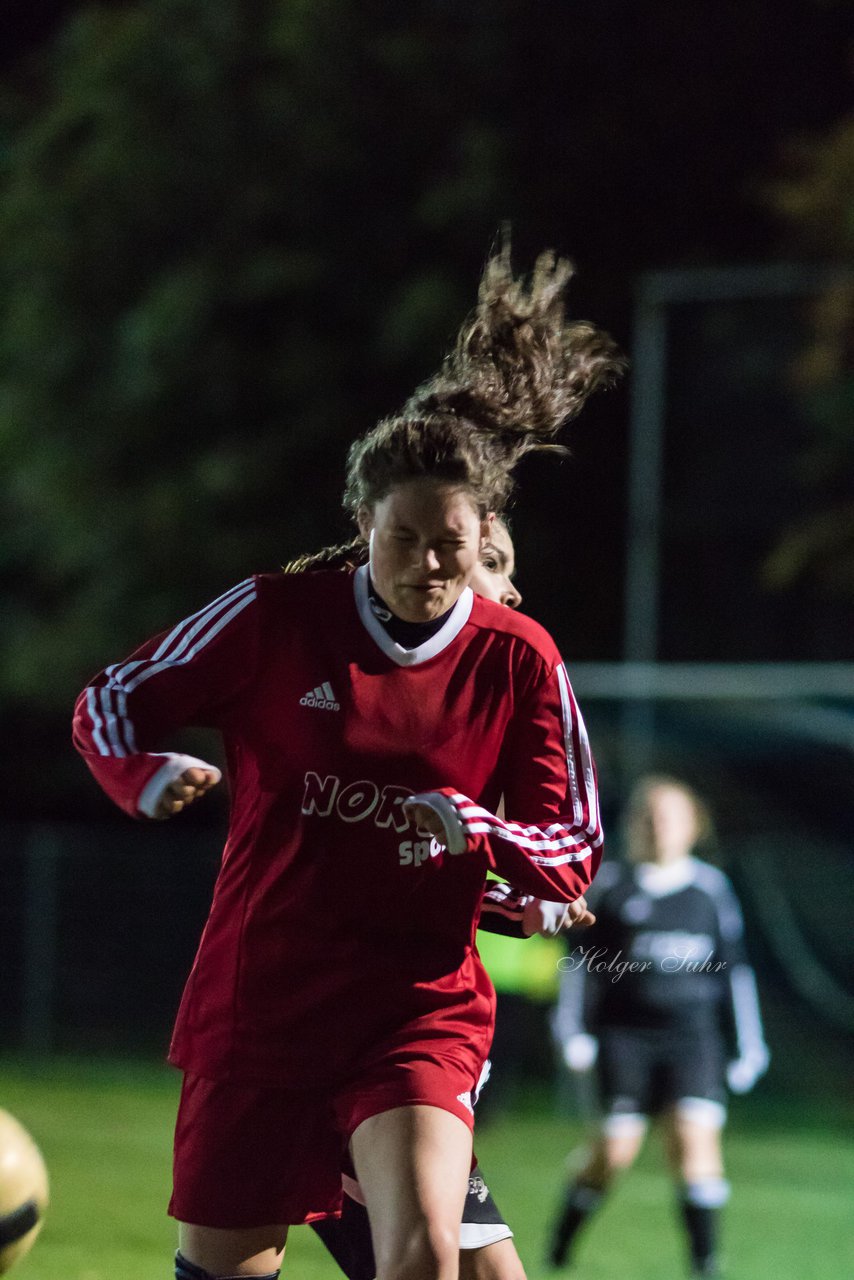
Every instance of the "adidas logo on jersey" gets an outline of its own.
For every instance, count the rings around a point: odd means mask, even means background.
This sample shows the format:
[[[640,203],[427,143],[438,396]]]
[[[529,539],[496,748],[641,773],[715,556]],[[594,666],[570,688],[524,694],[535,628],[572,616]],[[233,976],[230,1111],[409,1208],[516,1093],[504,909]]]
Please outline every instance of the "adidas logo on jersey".
[[[336,699],[333,691],[329,682],[325,682],[320,686],[316,687],[303,696],[300,700],[300,705],[334,711],[340,710],[340,705]]]

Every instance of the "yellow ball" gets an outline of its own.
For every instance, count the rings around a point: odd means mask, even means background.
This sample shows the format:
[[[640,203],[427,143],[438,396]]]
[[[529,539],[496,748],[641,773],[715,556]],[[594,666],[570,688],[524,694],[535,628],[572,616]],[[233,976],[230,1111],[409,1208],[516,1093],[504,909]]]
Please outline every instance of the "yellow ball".
[[[44,1211],[48,1203],[48,1176],[41,1153],[27,1130],[9,1113],[0,1108],[0,1274],[4,1274],[29,1252],[41,1228]]]

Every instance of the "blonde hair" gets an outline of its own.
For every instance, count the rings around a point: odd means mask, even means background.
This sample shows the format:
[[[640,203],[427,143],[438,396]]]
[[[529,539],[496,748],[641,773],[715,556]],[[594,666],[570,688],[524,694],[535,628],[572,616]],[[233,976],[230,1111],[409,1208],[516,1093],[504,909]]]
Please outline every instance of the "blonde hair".
[[[638,860],[633,858],[630,832],[634,823],[647,814],[650,794],[656,789],[665,788],[677,790],[689,800],[693,808],[695,818],[696,832],[692,847],[713,845],[715,841],[714,821],[709,807],[694,788],[674,775],[662,774],[647,774],[638,779],[631,790],[624,811],[624,843],[626,856],[631,860]]]

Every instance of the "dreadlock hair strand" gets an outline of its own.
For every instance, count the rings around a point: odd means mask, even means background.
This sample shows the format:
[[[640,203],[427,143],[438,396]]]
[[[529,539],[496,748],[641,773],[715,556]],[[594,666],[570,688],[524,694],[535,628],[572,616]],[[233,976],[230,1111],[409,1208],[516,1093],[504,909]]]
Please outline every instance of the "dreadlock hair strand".
[[[347,543],[326,547],[314,553],[304,555],[289,562],[282,567],[284,573],[301,573],[331,570],[354,571],[368,561],[368,543],[359,535]]]

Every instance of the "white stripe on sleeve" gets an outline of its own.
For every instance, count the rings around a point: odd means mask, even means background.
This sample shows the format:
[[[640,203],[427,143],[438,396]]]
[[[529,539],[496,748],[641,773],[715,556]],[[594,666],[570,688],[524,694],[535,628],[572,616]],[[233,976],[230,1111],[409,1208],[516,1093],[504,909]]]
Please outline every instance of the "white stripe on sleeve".
[[[460,794],[455,794],[452,798],[464,825],[466,834],[492,834],[512,842],[529,852],[534,863],[544,866],[554,866],[587,859],[593,849],[599,847],[604,840],[600,830],[592,840],[568,831],[566,824],[553,823],[546,827],[528,826],[502,820]]]
[[[173,658],[179,656],[186,644],[192,639],[224,608],[250,590],[254,591],[253,579],[247,579],[223,594],[214,601],[178,623],[160,644],[152,656],[148,659],[131,661],[124,664],[116,664],[108,668],[106,673],[120,685],[127,687],[127,678],[132,672],[157,662],[169,655]]]
[[[215,613],[213,609],[191,629],[173,651],[159,662],[151,660],[151,665],[146,665],[144,670],[137,673],[130,681],[122,681],[122,686],[127,693],[131,692],[141,683],[162,670],[188,663],[236,616],[255,599],[256,593],[254,585],[250,583],[249,591],[237,598],[236,603],[212,625],[208,625]],[[188,651],[184,651],[191,638],[198,636],[196,642]]]
[[[109,756],[111,752],[101,732],[103,724],[98,708],[98,690],[90,687],[87,691],[87,708],[92,724],[92,737],[99,754],[103,756]]]
[[[254,589],[253,579],[246,579],[224,593],[214,601],[178,623],[171,633],[167,636],[153,656],[151,661],[157,661],[165,656],[187,626],[191,629],[186,633],[184,643],[193,638],[209,619],[213,617],[219,610],[242,594],[249,588]],[[181,651],[183,644],[177,650],[175,656]]]
[[[573,814],[576,823],[581,824],[585,810],[588,815],[586,830],[592,835],[600,824],[598,805],[598,798],[588,734],[580,709],[574,699],[565,666],[561,663],[556,667],[563,713],[564,739],[570,788],[573,800]],[[576,763],[573,735],[573,726],[577,728],[581,760]],[[578,764],[580,764],[580,780]],[[581,793],[583,787],[583,800]]]
[[[137,752],[135,729],[127,709],[127,696],[143,682],[165,670],[188,664],[241,612],[256,599],[257,592],[253,579],[248,579],[219,598],[212,604],[177,625],[149,659],[138,659],[106,668],[107,683],[99,689],[91,688],[87,694],[87,705],[93,724],[93,739],[100,754],[121,758]]]
[[[110,746],[110,754],[122,758],[127,755],[127,751],[122,741],[121,734],[121,727],[117,715],[113,712],[112,705],[111,691],[109,686],[105,686],[100,689],[101,699],[101,707],[105,727]]]

